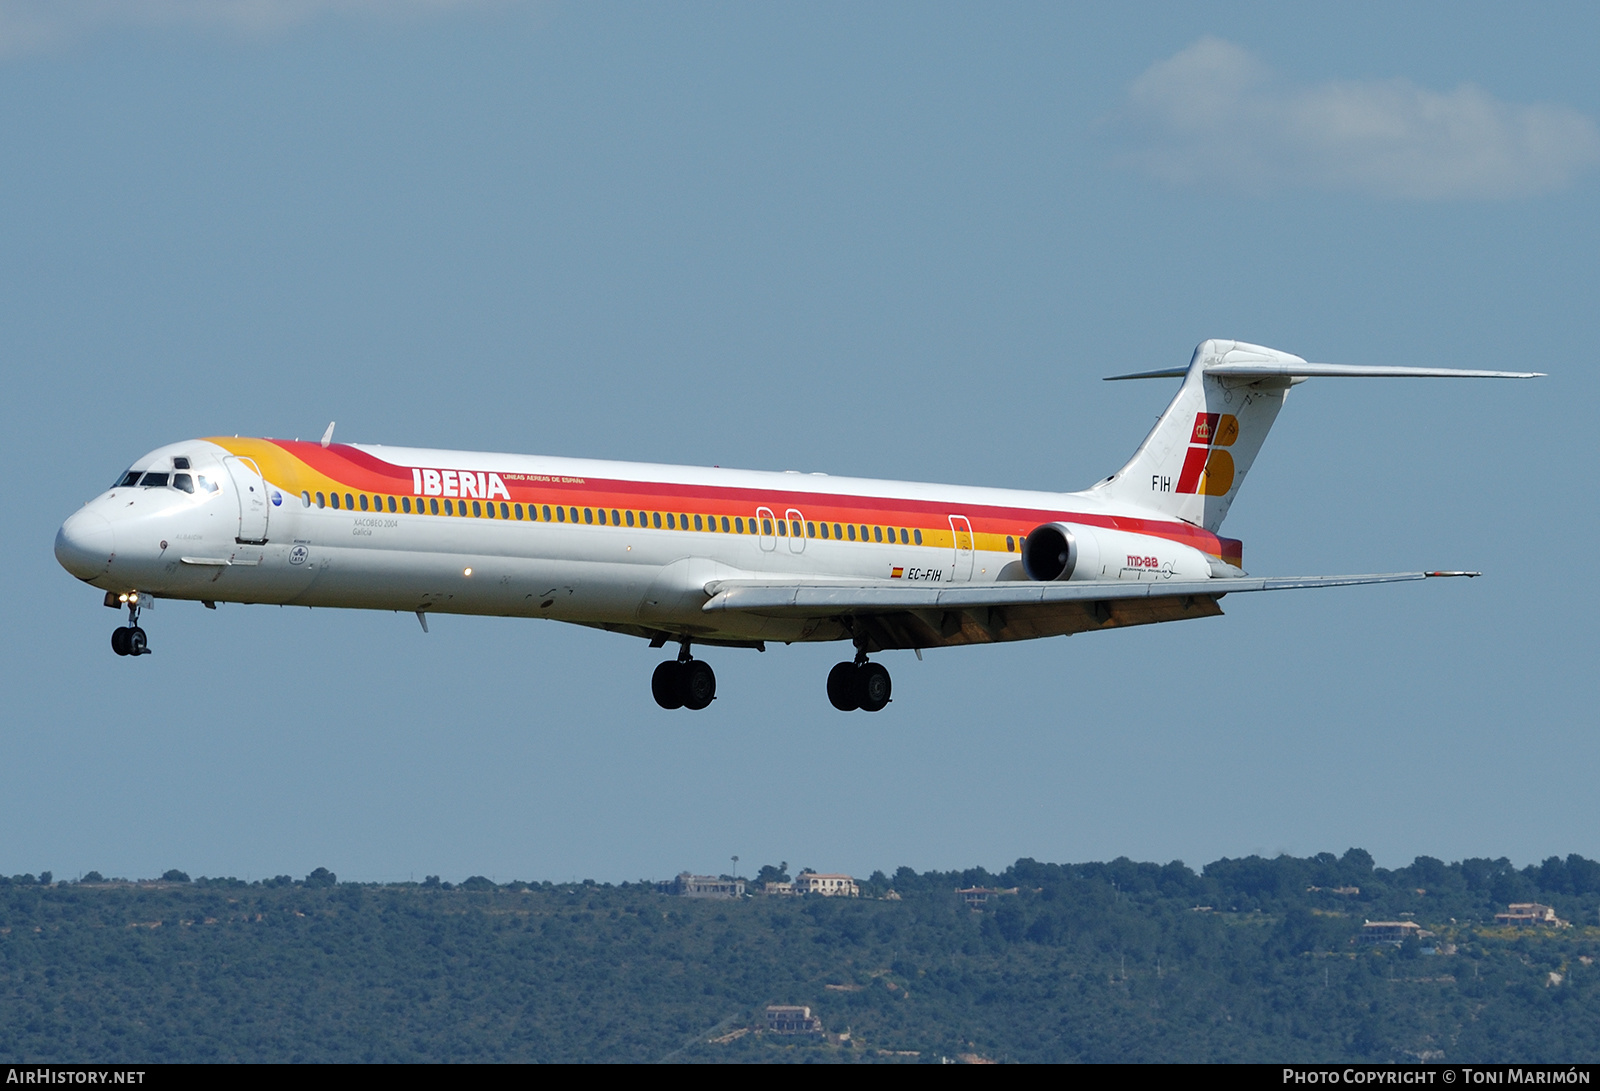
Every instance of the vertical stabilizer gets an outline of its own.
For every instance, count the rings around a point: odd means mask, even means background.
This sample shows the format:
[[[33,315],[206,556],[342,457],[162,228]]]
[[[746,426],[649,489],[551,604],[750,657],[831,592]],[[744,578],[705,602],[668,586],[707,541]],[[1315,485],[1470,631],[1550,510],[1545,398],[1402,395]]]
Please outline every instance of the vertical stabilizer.
[[[1122,469],[1092,489],[1120,502],[1179,518],[1214,532],[1219,529],[1285,399],[1289,387],[1298,380],[1292,369],[1307,362],[1300,357],[1256,345],[1227,340],[1206,340],[1197,347],[1176,396],[1132,458]],[[1208,368],[1244,365],[1285,369],[1282,373],[1253,376],[1222,376],[1208,373]]]

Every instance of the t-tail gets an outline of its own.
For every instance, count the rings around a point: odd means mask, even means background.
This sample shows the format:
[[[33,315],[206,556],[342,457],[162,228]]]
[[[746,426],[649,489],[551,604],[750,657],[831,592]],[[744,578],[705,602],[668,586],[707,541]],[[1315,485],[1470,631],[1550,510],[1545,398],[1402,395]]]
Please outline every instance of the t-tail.
[[[1187,521],[1213,532],[1218,531],[1286,398],[1289,388],[1311,377],[1441,377],[1530,378],[1543,373],[1408,367],[1374,367],[1311,363],[1300,357],[1258,345],[1228,340],[1206,340],[1197,347],[1188,367],[1114,376],[1110,380],[1183,377],[1178,393],[1126,466],[1092,488],[1111,499]]]

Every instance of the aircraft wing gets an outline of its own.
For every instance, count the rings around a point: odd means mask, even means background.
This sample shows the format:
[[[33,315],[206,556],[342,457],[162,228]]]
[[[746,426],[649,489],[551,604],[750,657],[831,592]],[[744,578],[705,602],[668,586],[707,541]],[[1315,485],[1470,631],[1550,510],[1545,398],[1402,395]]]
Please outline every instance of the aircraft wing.
[[[863,631],[869,640],[869,651],[887,648],[917,648],[1006,641],[1221,614],[1220,597],[1235,593],[1404,582],[1444,576],[1476,576],[1467,572],[1405,572],[1356,575],[1178,580],[1076,581],[1057,582],[1007,581],[977,585],[921,584],[892,580],[866,582],[719,580],[705,585],[711,597],[703,607],[704,612],[734,611],[774,617],[832,619],[852,632]]]

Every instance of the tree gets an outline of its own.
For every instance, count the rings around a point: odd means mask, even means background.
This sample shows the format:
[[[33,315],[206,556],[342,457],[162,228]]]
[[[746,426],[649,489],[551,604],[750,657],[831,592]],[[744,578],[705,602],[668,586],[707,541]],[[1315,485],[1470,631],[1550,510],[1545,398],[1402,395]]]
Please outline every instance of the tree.
[[[756,884],[761,885],[771,882],[787,882],[791,880],[787,870],[787,861],[783,861],[775,867],[769,864],[763,865],[759,870],[755,879]]]

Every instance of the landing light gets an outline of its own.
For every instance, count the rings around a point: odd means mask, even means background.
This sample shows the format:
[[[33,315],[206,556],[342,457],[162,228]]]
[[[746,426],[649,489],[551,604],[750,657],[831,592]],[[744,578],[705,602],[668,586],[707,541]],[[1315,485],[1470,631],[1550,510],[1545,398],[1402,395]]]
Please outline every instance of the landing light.
[[[470,577],[473,571],[471,567],[466,567],[463,571],[464,577]]]

